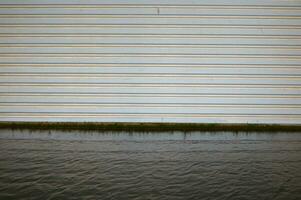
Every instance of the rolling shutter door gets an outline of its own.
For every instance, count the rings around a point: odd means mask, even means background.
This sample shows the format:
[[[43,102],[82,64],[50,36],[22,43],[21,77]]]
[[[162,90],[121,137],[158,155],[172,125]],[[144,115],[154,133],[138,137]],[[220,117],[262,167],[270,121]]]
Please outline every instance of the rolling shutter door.
[[[228,0],[205,0],[201,1],[191,0],[135,0],[129,1],[113,0],[107,1],[85,0],[62,0],[58,1],[42,0],[0,0],[0,121],[75,121],[120,122],[182,122],[205,123],[266,123],[301,124],[301,1],[267,0]]]

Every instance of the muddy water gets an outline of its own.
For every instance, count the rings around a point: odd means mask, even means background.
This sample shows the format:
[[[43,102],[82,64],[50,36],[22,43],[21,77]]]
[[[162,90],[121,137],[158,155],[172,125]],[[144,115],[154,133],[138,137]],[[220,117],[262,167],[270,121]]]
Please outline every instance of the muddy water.
[[[0,199],[114,199],[118,200],[123,199],[230,199],[281,199],[285,200],[294,199],[301,199],[301,133],[198,133],[185,134],[180,132],[172,133],[101,133],[63,132],[53,131],[37,132],[0,130]]]

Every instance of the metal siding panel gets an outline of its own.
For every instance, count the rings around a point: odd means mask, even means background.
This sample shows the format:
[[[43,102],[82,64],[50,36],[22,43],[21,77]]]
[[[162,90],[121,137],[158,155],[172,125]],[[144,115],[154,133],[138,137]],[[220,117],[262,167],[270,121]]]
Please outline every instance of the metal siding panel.
[[[301,95],[301,86],[271,85],[245,85],[241,84],[237,85],[216,85],[176,84],[105,84],[56,84],[58,83],[52,84],[43,83],[25,84],[23,83],[13,84],[4,83],[0,85],[0,92],[3,93],[38,94],[78,94],[76,95],[85,94],[99,95],[110,94],[127,94],[131,95],[136,94],[175,94],[182,95],[187,94],[210,95],[251,95],[288,95],[288,96],[292,95],[296,96]]]
[[[115,47],[101,45],[97,46],[82,45],[74,46],[76,45],[67,46],[69,45],[45,46],[17,46],[11,45],[9,46],[0,46],[0,54],[24,54],[25,51],[27,55],[28,54],[58,54],[62,55],[79,54],[85,55],[90,54],[94,55],[95,54],[103,55],[114,54],[124,54],[128,55],[135,54],[133,55],[147,54],[171,55],[175,54],[180,56],[183,55],[254,55],[263,55],[296,56],[301,56],[301,47],[292,47],[274,46],[270,47],[266,46],[228,46],[214,45],[206,46],[202,45],[198,46],[194,45],[190,47],[186,45],[173,46],[143,45],[123,45]]]
[[[133,105],[131,106],[140,105],[147,105],[170,106],[174,105],[179,106],[189,106],[193,105],[197,106],[208,105],[249,105],[267,106],[272,105],[275,107],[280,105],[293,106],[298,106],[301,100],[301,97],[290,95],[292,96],[274,95],[214,95],[180,94],[127,94],[123,93],[117,94],[112,94],[108,93],[104,94],[77,94],[79,93],[71,94],[55,94],[51,93],[45,94],[17,94],[5,94],[1,95],[0,99],[2,103],[1,105],[28,105],[41,104],[45,105],[49,104],[68,105],[80,104],[87,105],[91,104],[108,105],[114,105],[118,104],[123,105]]]
[[[129,74],[140,74],[142,75],[146,73],[149,74],[173,74],[177,75],[181,74],[186,75],[243,75],[301,75],[301,68],[297,66],[289,66],[285,68],[282,66],[266,66],[262,65],[252,66],[244,66],[244,67],[232,65],[228,66],[202,65],[193,66],[181,65],[175,65],[169,66],[157,64],[149,65],[142,65],[144,64],[136,65],[103,65],[99,64],[98,66],[92,65],[80,65],[76,66],[72,65],[49,65],[46,67],[40,65],[36,66],[12,65],[0,65],[0,73],[4,74],[30,74],[34,73],[53,74],[78,74],[82,73],[85,74],[121,74],[125,73]]]
[[[150,25],[133,24],[135,25],[114,24],[116,25],[45,25],[0,25],[0,34],[54,34],[52,35],[61,34],[83,34],[88,35],[92,34],[105,35],[138,34],[143,35],[147,34],[154,35],[168,35],[173,34],[185,36],[187,34],[196,36],[205,35],[216,35],[220,36],[224,35],[229,36],[235,36],[239,35],[244,36],[283,36],[301,36],[301,27],[292,25],[288,26],[278,26],[256,25],[252,26],[242,25],[181,25],[168,25],[164,24]]]
[[[140,5],[167,5],[171,6],[178,5],[183,6],[187,5],[196,6],[200,5],[201,6],[207,5],[228,6],[234,5],[251,6],[301,6],[301,2],[298,0],[286,1],[288,0],[251,0],[253,1],[245,0],[227,0],[229,1],[219,0],[173,0],[172,2],[169,0],[133,0],[129,1],[121,0],[109,0],[111,1],[103,0],[25,0],[27,1],[21,0],[1,0],[1,4],[6,5],[10,5],[14,4],[21,5],[27,5],[38,4],[45,5],[54,4],[58,5],[62,4],[73,5],[131,5],[135,6]]]
[[[58,1],[38,0],[1,0],[0,5],[0,121],[75,121],[120,122],[231,123],[264,123],[301,124],[301,1],[269,0],[232,0],[228,1],[218,0],[177,0],[173,1],[163,0],[134,0],[130,1],[114,0],[109,1],[95,0],[62,0]]]
[[[254,35],[250,36],[234,35],[191,35],[187,34],[183,35],[147,35],[145,34],[141,35],[137,34],[125,35],[105,35],[91,34],[87,35],[61,34],[28,34],[24,35],[20,34],[0,34],[0,42],[1,46],[6,45],[12,46],[17,45],[44,45],[46,44],[50,46],[59,45],[106,45],[104,46],[113,45],[230,45],[243,45],[250,46],[254,45],[261,46],[285,46],[283,47],[297,46],[301,45],[301,36],[272,36]]]

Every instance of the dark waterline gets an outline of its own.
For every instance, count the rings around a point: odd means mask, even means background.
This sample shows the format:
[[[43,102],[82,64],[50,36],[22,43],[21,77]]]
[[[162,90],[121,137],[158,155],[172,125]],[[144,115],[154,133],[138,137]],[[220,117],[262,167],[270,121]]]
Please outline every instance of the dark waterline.
[[[122,199],[235,199],[301,199],[301,133],[233,133],[229,132],[221,133],[192,133],[186,134],[181,132],[169,133],[125,133],[69,132],[49,131],[39,132],[0,130],[0,199]]]

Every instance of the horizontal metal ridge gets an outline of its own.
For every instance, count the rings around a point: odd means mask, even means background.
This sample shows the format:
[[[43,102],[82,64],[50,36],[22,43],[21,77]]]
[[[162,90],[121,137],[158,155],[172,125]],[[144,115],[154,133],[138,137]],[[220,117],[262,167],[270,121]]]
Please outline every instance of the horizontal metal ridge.
[[[194,74],[175,73],[171,74],[161,73],[66,73],[68,72],[62,73],[29,73],[31,72],[26,73],[22,73],[16,72],[10,73],[4,72],[6,73],[0,73],[0,76],[40,76],[53,77],[86,77],[213,77],[222,78],[226,77],[241,78],[301,78],[301,76],[299,75],[288,75],[270,74],[272,75],[266,74],[263,75],[259,74],[237,74],[233,75],[229,74],[205,74],[201,73],[197,74],[192,73]]]
[[[58,48],[56,47],[69,48],[77,47],[75,48],[94,47],[104,48],[115,47],[139,47],[156,48],[160,47],[165,48],[174,48],[172,47],[181,48],[227,48],[231,49],[240,48],[257,48],[278,49],[282,48],[284,49],[301,50],[301,46],[299,45],[291,46],[293,45],[268,45],[262,44],[264,45],[256,44],[202,44],[137,44],[133,43],[125,44],[110,44],[106,43],[102,44],[87,44],[57,43],[58,44],[52,43],[47,44],[41,43],[25,44],[19,43],[15,43],[1,44],[0,42],[0,48],[26,48],[33,47],[31,48],[44,47],[52,47]]]
[[[94,107],[94,106],[98,108],[109,107],[116,107],[118,108],[119,106],[132,108],[133,107],[179,107],[183,106],[188,107],[194,107],[209,108],[211,107],[218,108],[222,107],[223,108],[268,108],[266,109],[273,108],[280,108],[278,109],[287,108],[294,108],[301,109],[301,104],[289,104],[285,105],[283,104],[275,105],[271,105],[249,104],[222,104],[224,105],[219,104],[209,105],[211,104],[203,105],[205,104],[187,103],[170,103],[172,104],[164,103],[144,103],[146,104],[138,103],[84,103],[78,103],[72,102],[68,103],[64,102],[59,103],[53,102],[8,102],[10,103],[4,102],[0,102],[0,107],[2,107],[11,106],[9,107],[17,106],[48,107],[48,106],[53,107]]]
[[[145,44],[135,43],[117,44],[99,43],[92,43],[88,44],[80,43],[81,44],[75,43],[56,43],[58,44],[52,43],[31,43],[33,44],[27,43],[12,43],[6,44],[0,43],[0,48],[11,49],[34,48],[61,48],[65,49],[72,48],[77,48],[81,49],[84,48],[97,48],[101,49],[116,48],[123,48],[127,47],[138,48],[148,48],[155,49],[153,48],[170,49],[174,49],[178,48],[185,49],[198,49],[202,50],[207,49],[247,49],[245,50],[252,49],[259,49],[278,50],[282,49],[289,50],[301,50],[301,45],[284,45],[274,44],[270,45],[262,44],[167,44],[161,44],[149,43]],[[5,52],[5,54],[10,54],[9,52]],[[24,52],[24,54],[27,53],[28,52]],[[84,54],[86,53],[81,53]],[[228,54],[223,54],[226,55]]]
[[[43,103],[39,102],[35,103],[16,103],[12,102],[8,104],[0,102],[0,113],[6,112],[8,111],[1,111],[2,108],[6,109],[6,108],[10,109],[15,108],[32,108],[37,109],[41,108],[48,109],[55,109],[53,108],[62,109],[74,109],[78,108],[85,109],[89,109],[93,108],[104,109],[110,108],[119,109],[117,108],[123,109],[127,108],[132,110],[136,109],[151,108],[176,108],[180,109],[189,108],[201,108],[208,109],[219,108],[223,109],[227,108],[232,109],[230,108],[237,109],[262,109],[263,111],[271,109],[279,110],[292,109],[296,109],[301,110],[301,104],[290,105],[278,104],[280,105],[272,104],[274,105],[262,104],[221,104],[217,105],[209,104],[169,104],[165,103],[149,104],[148,103],[122,104],[118,103],[114,104],[98,103],[100,104],[94,103],[52,103],[54,102],[48,103]],[[41,113],[41,111],[34,110],[32,111],[28,111],[28,113]],[[55,111],[54,113],[68,113],[68,111]],[[121,114],[125,112],[120,111]],[[98,113],[96,112],[89,112],[92,113]],[[13,109],[11,113],[14,113]],[[297,115],[301,115],[301,112]],[[153,114],[158,113],[157,111]],[[52,111],[48,113],[53,113]],[[205,114],[210,114],[209,112]],[[219,114],[223,114],[222,112]],[[101,113],[103,112],[98,112]],[[168,114],[170,113],[165,113]],[[185,114],[187,113],[182,113]]]
[[[126,93],[122,92],[115,92],[107,93],[109,92],[104,93],[100,92],[90,92],[84,93],[79,91],[69,92],[58,92],[60,91],[52,92],[42,92],[44,91],[32,92],[34,91],[26,92],[22,91],[18,92],[12,91],[14,92],[5,91],[4,92],[0,92],[0,94],[4,97],[12,97],[17,96],[15,97],[24,96],[32,97],[43,96],[47,96],[51,97],[54,96],[58,96],[58,97],[62,96],[69,97],[67,96],[77,95],[77,97],[85,97],[85,95],[89,95],[97,97],[102,95],[102,93],[104,97],[108,95],[116,96],[120,96],[127,95],[135,97],[137,96],[156,97],[161,97],[161,95],[165,97],[184,97],[182,98],[189,97],[211,97],[210,95],[218,97],[222,97],[226,99],[229,98],[234,98],[233,96],[237,95],[237,98],[262,98],[271,99],[275,98],[288,99],[299,99],[301,96],[301,92],[298,94],[270,94],[266,93],[266,94],[244,93],[231,93],[227,94],[223,93],[181,93],[171,92],[159,93],[135,92],[137,93],[129,92]],[[18,93],[18,95],[15,94]]]
[[[158,77],[156,76],[163,77],[205,77],[209,76],[226,77],[231,75],[228,73],[159,73],[161,72],[153,73],[146,73],[148,72],[140,73],[87,73],[86,72],[80,73],[71,73],[63,72],[59,73],[49,72],[42,73],[24,72],[1,72],[1,68],[0,70],[0,76],[23,76],[27,75],[32,76],[40,76],[38,75],[47,76],[65,76],[67,77],[69,75],[73,77],[75,76],[86,77],[88,76],[93,77],[99,76],[102,77],[109,77],[106,75],[112,75],[110,77],[124,75],[126,77],[140,76],[145,77],[145,76],[150,77]],[[249,74],[244,73],[238,74],[240,73],[232,73],[236,76],[244,77],[245,76],[251,77],[266,78],[270,77],[281,78],[301,78],[301,74],[272,74],[248,73]]]
[[[78,54],[74,53],[0,53],[0,57],[57,57],[68,58],[77,57],[77,58],[81,57],[85,58],[94,57],[98,58],[103,57],[165,57],[163,58],[170,57],[186,57],[207,58],[205,57],[214,58],[238,58],[236,57],[243,58],[267,58],[288,59],[293,59],[300,60],[301,58],[300,56],[290,55],[279,55],[275,54],[271,55],[243,54],[168,54],[160,53],[162,54],[140,53],[141,54],[135,53],[121,53],[123,54],[117,53],[82,53]]]
[[[157,88],[168,87],[166,88],[174,87],[178,88],[179,87],[189,87],[208,88],[212,87],[231,88],[284,88],[284,86],[269,84],[251,84],[253,85],[247,84],[225,84],[227,83],[221,84],[205,84],[207,85],[191,83],[190,84],[172,83],[168,84],[164,83],[141,83],[137,84],[133,83],[46,83],[40,82],[42,83],[38,83],[34,82],[36,83],[1,83],[0,86],[6,86],[4,87],[13,86],[36,86],[43,87],[41,86],[48,87],[59,87],[63,86],[68,87],[86,87],[90,88],[101,87],[118,87],[116,88],[123,87],[138,87],[136,88],[145,87],[159,87]],[[301,89],[301,86],[295,85],[291,85],[289,86],[285,86],[285,88],[290,89]]]
[[[59,65],[66,66],[70,65],[79,66],[94,66],[98,65],[102,66],[107,65],[108,67],[115,66],[115,64],[128,65],[139,65],[148,66],[152,65],[167,66],[171,66],[169,67],[176,66],[183,66],[183,64],[171,63],[0,63],[0,66],[30,66],[28,65],[37,66],[45,66],[50,65],[57,66],[58,68]],[[254,67],[263,66],[275,67],[286,66],[299,68],[300,65],[296,64],[295,65],[287,64],[227,64],[229,63],[223,64],[199,64],[189,63],[185,63],[185,66],[192,67],[204,66],[211,67],[224,66],[235,66],[239,67],[239,65],[244,66],[250,66]]]
[[[107,4],[109,3],[103,4],[82,4],[78,3],[74,4],[60,4],[56,3],[44,4],[38,4],[40,3],[32,4],[26,3],[26,1],[22,1],[24,2],[23,4],[5,3],[5,5],[2,1],[0,4],[0,8],[25,8],[23,9],[29,8],[27,9],[34,8],[107,8],[152,8],[156,7],[165,8],[196,8],[213,9],[211,8],[218,9],[261,9],[259,8],[268,9],[285,9],[283,10],[292,9],[301,9],[300,6],[297,6],[293,5],[293,6],[282,4],[284,5],[272,5],[274,4],[266,5],[259,5],[261,4],[255,5],[250,4],[248,5],[243,5],[233,4],[229,5],[225,4],[216,5],[212,4],[213,5],[207,4],[202,5],[198,4],[154,4],[156,3],[141,4],[137,3],[133,4]]]
[[[244,8],[248,8],[283,9],[296,9],[301,5],[296,1],[269,1],[268,3],[264,1],[257,1],[253,2],[247,1],[218,1],[220,2],[212,1],[205,1],[197,3],[194,1],[186,1],[178,3],[178,1],[169,2],[163,1],[149,1],[146,3],[139,1],[135,3],[131,1],[123,2],[125,1],[119,1],[115,3],[114,1],[86,1],[80,3],[77,1],[67,1],[56,2],[48,1],[44,2],[40,1],[22,1],[10,0],[6,1],[2,0],[0,6],[6,8],[26,8],[30,7],[35,8],[55,8],[59,7],[74,8],[92,8],[103,7],[108,8],[119,7],[117,8],[124,7],[128,8],[132,7],[136,8],[143,7],[152,7],[156,6],[165,7],[181,7],[187,8],[191,7],[193,8],[197,7],[212,8],[212,7],[225,9],[230,8],[235,8],[239,9]]]
[[[279,108],[283,109],[288,108],[292,108],[301,109],[301,104],[271,104],[265,103],[261,104],[247,103],[241,104],[243,103],[201,103],[197,104],[193,103],[172,103],[174,102],[168,103],[126,103],[97,103],[95,102],[91,103],[83,102],[79,103],[73,102],[53,102],[55,101],[47,102],[40,102],[38,101],[29,103],[27,102],[15,102],[11,101],[10,103],[6,103],[0,102],[0,108],[1,106],[5,107],[10,106],[10,107],[17,106],[45,106],[55,107],[56,106],[68,107],[76,106],[80,107],[91,106],[97,106],[103,108],[125,108],[123,107],[132,108],[142,108],[147,107],[147,108],[151,107],[156,108],[160,107],[163,108],[169,107],[174,108],[185,108],[183,107],[196,108],[202,107],[206,108],[215,107],[220,107],[224,106],[231,107],[247,108],[251,107],[262,108]]]
[[[0,20],[3,19],[16,19],[31,18],[36,19],[45,18],[56,19],[54,18],[65,19],[88,19],[115,18],[204,18],[215,19],[219,18],[224,19],[280,19],[299,19],[301,18],[301,14],[299,15],[243,15],[230,15],[232,14],[226,15],[200,15],[178,14],[159,14],[161,15],[155,14],[0,14]],[[300,11],[301,13],[301,9],[300,7]],[[6,23],[4,24],[8,24],[10,23]]]
[[[265,98],[269,99],[278,98],[284,99],[288,98],[291,99],[297,98],[297,99],[301,98],[301,93],[300,96],[292,95],[285,95],[285,96],[277,94],[273,95],[269,94],[260,95],[250,94],[227,94],[229,95],[221,94],[183,94],[173,93],[175,94],[166,93],[162,94],[158,93],[99,93],[93,94],[71,93],[43,93],[39,92],[33,93],[20,92],[16,93],[17,92],[8,93],[4,92],[0,92],[1,96],[0,98],[9,97],[25,97],[23,96],[30,97],[42,97],[40,96],[47,97],[96,97],[108,97],[106,96],[113,97],[166,97],[184,97],[182,98],[191,97],[201,97],[208,98],[206,97],[215,98],[240,98],[238,99],[245,98]]]
[[[227,85],[236,86],[245,85],[246,87],[249,86],[258,86],[258,87],[263,85],[267,88],[269,88],[269,86],[277,86],[281,88],[285,87],[286,88],[291,87],[289,86],[296,87],[300,87],[301,85],[301,84],[297,83],[298,84],[284,83],[268,83],[270,84],[263,83],[259,83],[253,82],[255,83],[247,83],[249,84],[243,83],[206,83],[205,85],[209,84],[213,86],[229,86]],[[203,83],[193,83],[193,86],[190,85],[192,85],[191,83],[173,82],[169,82],[165,83],[165,82],[158,86],[156,87],[165,87],[166,85],[167,89],[170,86],[176,87],[175,85],[186,87],[190,86],[190,87],[200,87],[205,84]],[[9,82],[2,82],[1,81],[0,86],[5,84],[8,83],[23,85],[30,83],[35,83],[40,85],[44,83],[50,84],[55,82],[35,81],[32,82],[28,81],[11,81]],[[56,81],[55,85],[56,84],[62,85],[66,83],[66,84],[70,84],[74,85],[78,84],[90,86],[91,85],[96,83],[94,82],[75,82],[70,81],[66,82],[60,81]],[[115,85],[113,84],[120,85],[131,85],[129,84],[135,85],[139,84],[139,85],[143,84],[141,82],[137,82],[127,83],[129,82],[123,83],[118,82],[114,83],[111,83],[110,81],[110,84]],[[154,84],[154,82],[142,82],[145,86]],[[99,82],[98,85],[105,85],[108,83],[104,82]],[[243,78],[240,79],[243,80]],[[294,80],[297,81],[297,79]]]
[[[124,117],[139,116],[143,117],[143,116],[148,118],[153,117],[164,117],[187,118],[218,117],[243,117],[252,118],[252,116],[257,118],[258,117],[280,118],[285,116],[285,117],[301,119],[301,115],[291,114],[280,114],[275,115],[271,114],[210,114],[206,113],[202,114],[185,113],[181,114],[163,113],[134,113],[136,114],[130,113],[68,113],[42,113],[44,112],[36,113],[21,112],[9,113],[3,113],[5,112],[1,113],[0,118],[11,117],[23,117],[28,118],[33,116],[44,117],[59,117],[64,116],[68,117],[75,116],[84,116],[88,118],[93,117],[105,116],[108,117],[119,117],[117,116]],[[40,114],[45,114],[43,115]]]
[[[44,68],[52,67],[56,68],[61,67],[111,67],[194,67],[199,68],[197,67],[203,68],[201,67],[217,68],[222,67],[228,68],[226,67],[233,68],[256,68],[260,67],[269,68],[281,68],[283,67],[299,69],[301,65],[295,65],[273,64],[195,64],[187,63],[183,64],[175,63],[168,64],[170,63],[16,63],[4,63],[6,64],[0,63],[0,67],[46,67]]]
[[[0,28],[13,27],[29,28],[42,27],[42,28],[46,27],[47,28],[51,27],[68,28],[84,27],[85,28],[89,27],[91,28],[95,28],[99,27],[104,28],[112,27],[121,28],[133,28],[137,27],[142,28],[154,28],[152,27],[159,28],[184,28],[182,27],[191,28],[242,28],[240,29],[248,28],[252,28],[275,29],[301,29],[301,25],[273,25],[265,24],[253,25],[237,24],[233,25],[217,24],[208,25],[208,24],[201,25],[195,24],[141,24],[136,23],[130,24],[124,24],[126,23],[118,24],[65,24],[1,24],[0,22],[1,27]]]
[[[15,74],[9,73],[1,73],[0,76],[27,76],[25,77],[32,76],[37,76],[42,77],[40,76],[51,77],[67,77],[79,77],[104,77],[102,78],[109,77],[192,77],[205,77],[226,78],[250,78],[300,78],[301,76],[299,75],[291,75],[287,76],[279,75],[254,75],[250,74],[246,75],[247,74],[239,75],[234,75],[226,74],[228,75],[202,74],[171,74],[149,73],[142,74],[134,73],[103,73],[99,74],[91,73],[67,73],[63,74],[53,73],[46,74],[42,73],[13,73]]]
[[[91,34],[83,33],[77,33],[75,34],[65,33],[15,33],[0,33],[0,37],[116,37],[132,37],[134,38],[139,37],[143,37],[143,38],[147,37],[160,38],[160,37],[167,38],[173,37],[180,38],[186,37],[193,38],[256,38],[256,39],[260,38],[269,39],[267,38],[278,39],[301,39],[301,34],[300,36],[296,35],[287,35],[283,34],[279,35],[256,35],[248,34],[250,35],[244,34],[245,35],[235,34],[228,35],[212,34],[188,34],[190,33],[184,34],[139,34],[123,33],[119,34],[97,33],[89,33]],[[63,43],[59,43],[57,44],[61,44]]]

